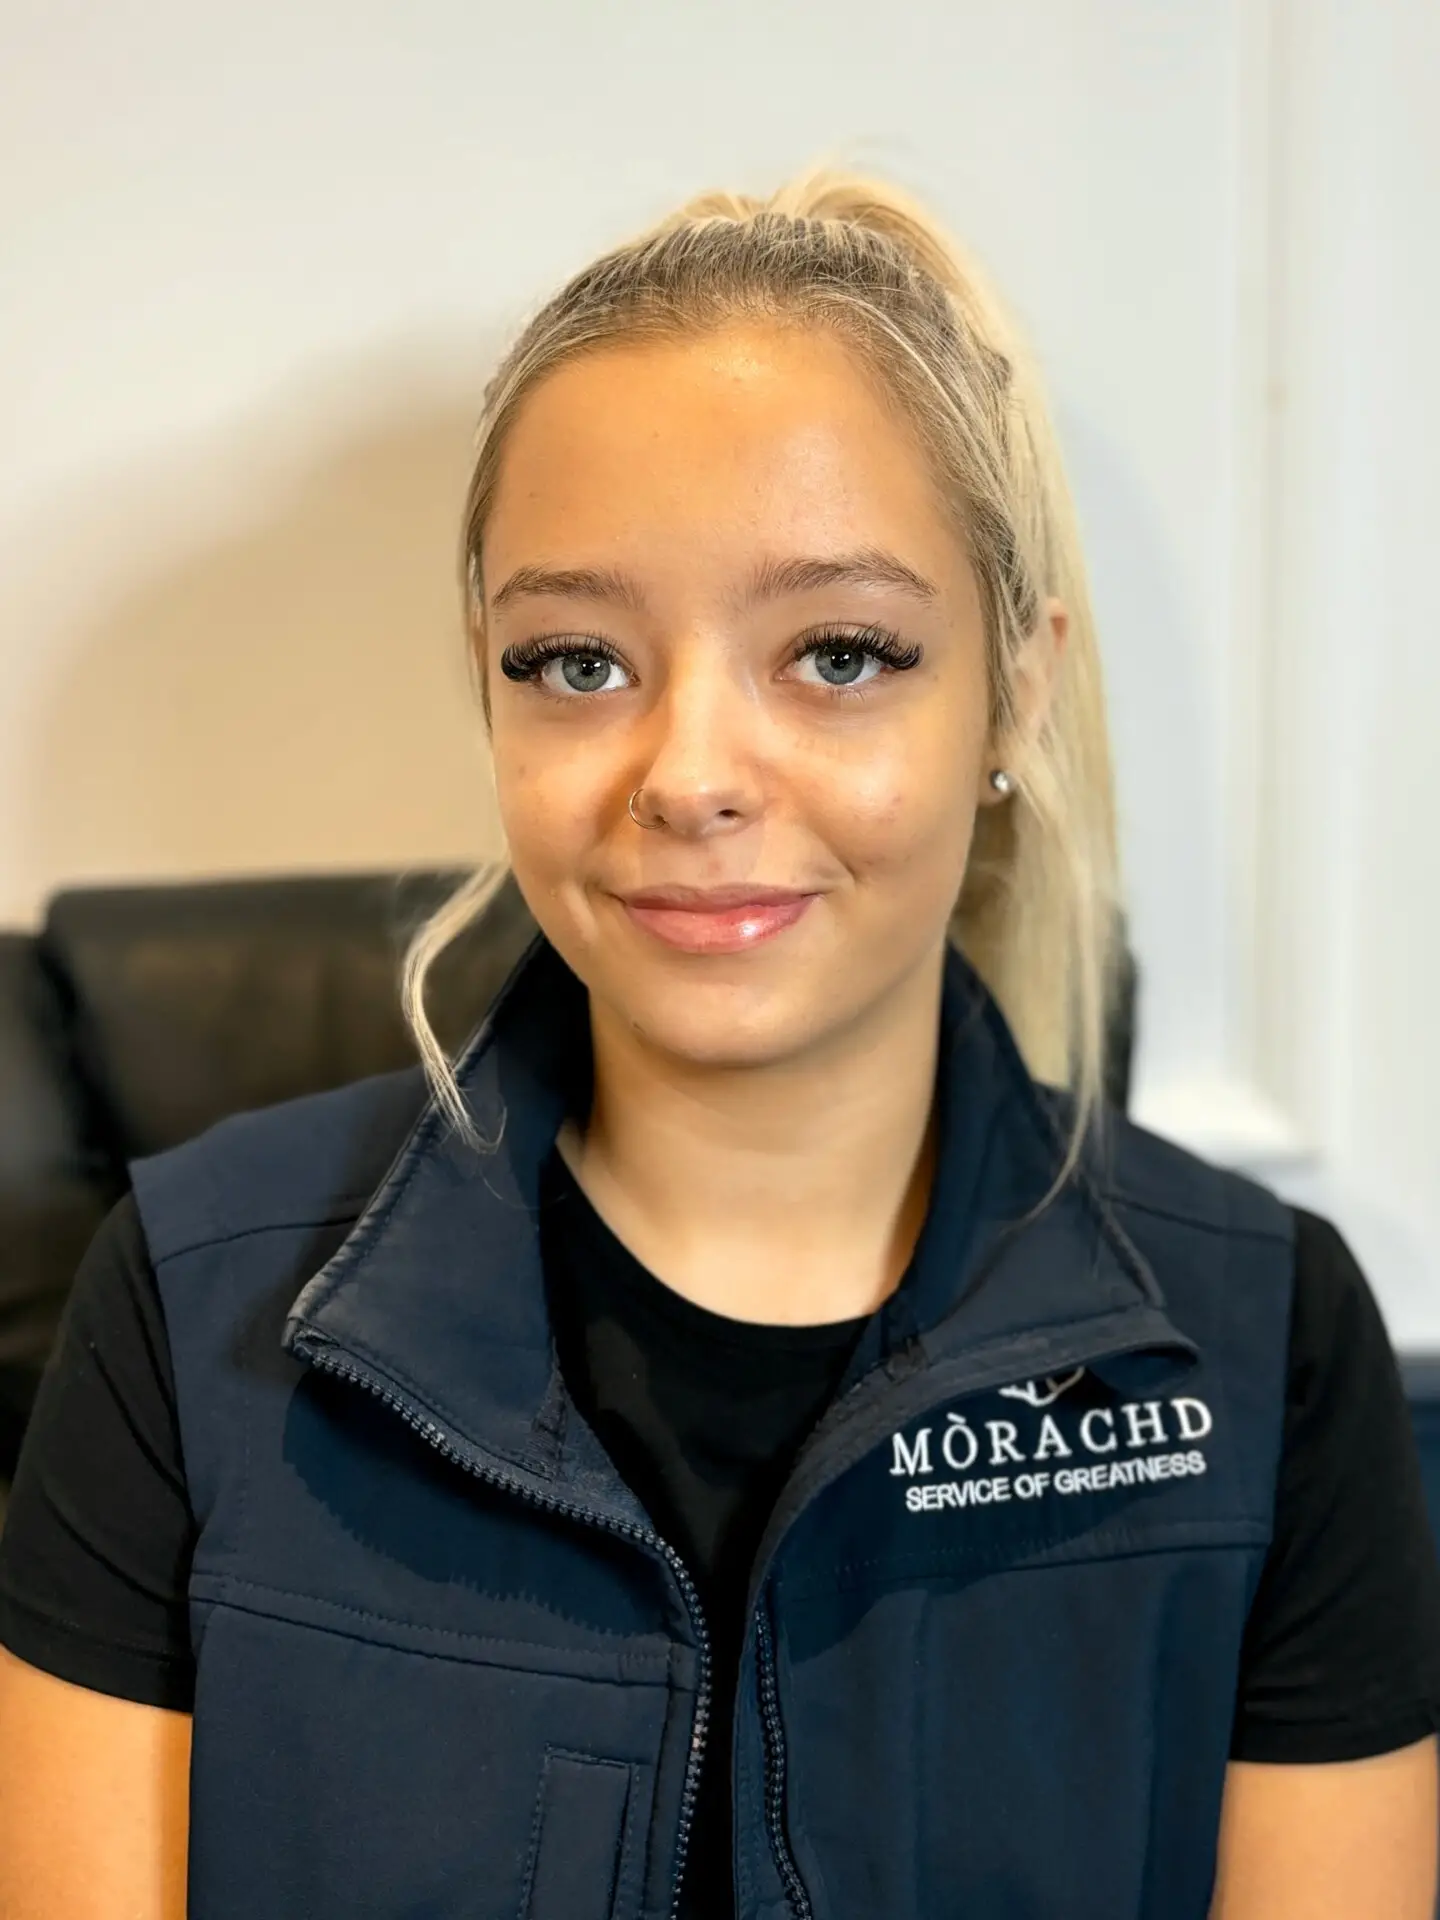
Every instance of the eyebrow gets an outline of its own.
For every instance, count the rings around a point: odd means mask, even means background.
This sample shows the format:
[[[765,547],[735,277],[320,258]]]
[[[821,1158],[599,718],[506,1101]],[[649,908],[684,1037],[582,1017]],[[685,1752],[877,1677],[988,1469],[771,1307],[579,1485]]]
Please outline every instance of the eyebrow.
[[[852,553],[826,557],[796,557],[762,560],[738,595],[739,609],[792,594],[838,586],[875,587],[900,591],[927,603],[940,598],[937,586],[892,553],[880,548],[867,548]],[[493,611],[523,597],[540,595],[615,602],[633,611],[644,610],[644,591],[634,578],[616,569],[584,567],[563,568],[523,565],[514,571],[490,600]]]

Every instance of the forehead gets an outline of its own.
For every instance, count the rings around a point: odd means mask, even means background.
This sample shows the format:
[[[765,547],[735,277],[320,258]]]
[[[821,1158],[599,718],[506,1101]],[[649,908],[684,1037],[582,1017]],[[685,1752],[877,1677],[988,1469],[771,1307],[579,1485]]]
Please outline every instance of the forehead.
[[[771,541],[887,542],[933,568],[960,561],[956,531],[913,430],[854,352],[831,334],[811,329],[748,325],[681,340],[609,346],[570,362],[544,377],[520,406],[501,455],[495,499],[485,533],[487,579],[497,578],[492,561],[532,556],[517,549],[610,543],[653,534],[671,540],[755,536]]]

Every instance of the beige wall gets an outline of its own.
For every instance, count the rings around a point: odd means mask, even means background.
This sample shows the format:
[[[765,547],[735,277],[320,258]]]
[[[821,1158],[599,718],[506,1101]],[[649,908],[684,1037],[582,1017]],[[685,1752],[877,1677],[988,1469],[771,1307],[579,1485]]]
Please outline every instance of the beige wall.
[[[462,861],[498,847],[480,711],[466,679],[453,556],[475,404],[475,383],[376,355],[316,382],[286,380],[244,417],[106,460],[14,516],[5,598],[11,662],[4,699],[5,884],[11,919],[34,911],[45,890],[60,881]]]

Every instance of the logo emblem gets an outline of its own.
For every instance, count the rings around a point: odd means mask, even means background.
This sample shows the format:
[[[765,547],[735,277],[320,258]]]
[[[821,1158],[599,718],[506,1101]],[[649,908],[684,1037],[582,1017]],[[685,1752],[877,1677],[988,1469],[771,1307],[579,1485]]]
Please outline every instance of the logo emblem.
[[[1081,1366],[1064,1375],[1045,1376],[1042,1381],[1032,1380],[999,1388],[999,1395],[1023,1401],[1033,1408],[1040,1409],[1050,1406],[1083,1376],[1085,1368]]]

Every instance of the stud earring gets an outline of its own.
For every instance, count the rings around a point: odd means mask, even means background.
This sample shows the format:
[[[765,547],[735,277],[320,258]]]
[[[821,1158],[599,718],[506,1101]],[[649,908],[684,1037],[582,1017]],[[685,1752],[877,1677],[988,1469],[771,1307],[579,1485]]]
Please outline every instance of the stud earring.
[[[1012,776],[1003,769],[994,769],[989,776],[990,784],[996,793],[1006,797],[1014,791],[1014,782]]]

